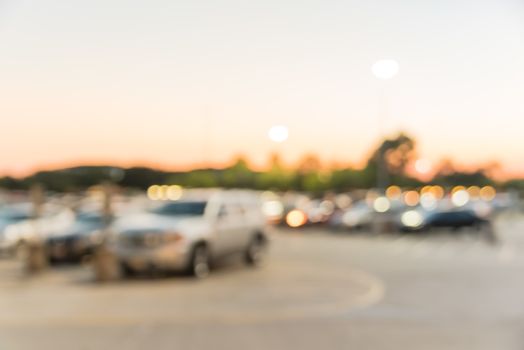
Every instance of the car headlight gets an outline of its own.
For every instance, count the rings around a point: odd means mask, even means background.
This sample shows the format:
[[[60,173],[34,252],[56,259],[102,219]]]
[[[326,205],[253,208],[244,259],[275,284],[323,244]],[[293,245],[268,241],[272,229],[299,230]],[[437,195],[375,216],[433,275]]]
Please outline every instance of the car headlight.
[[[418,212],[414,210],[410,210],[402,214],[401,219],[402,224],[407,227],[415,228],[420,226],[422,225],[424,220],[422,215]]]
[[[343,214],[342,218],[342,222],[347,226],[354,226],[358,224],[358,218],[354,213],[350,212],[347,212]]]
[[[163,241],[166,243],[170,243],[179,242],[183,240],[184,239],[182,235],[180,233],[176,232],[166,232],[163,236]]]
[[[143,240],[145,246],[150,248],[158,246],[161,242],[161,236],[157,233],[148,233],[144,235]]]

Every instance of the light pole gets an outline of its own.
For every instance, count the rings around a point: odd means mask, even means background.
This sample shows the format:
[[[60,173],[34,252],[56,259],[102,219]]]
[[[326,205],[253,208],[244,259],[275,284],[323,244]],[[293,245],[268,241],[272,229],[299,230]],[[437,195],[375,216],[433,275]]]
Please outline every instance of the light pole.
[[[384,59],[376,62],[372,65],[371,70],[374,76],[378,79],[385,82],[394,78],[400,72],[400,67],[397,61],[390,59]],[[388,182],[388,176],[383,151],[381,148],[382,144],[380,144],[377,156],[377,188],[384,192]],[[379,137],[382,141],[384,137],[384,128],[385,120],[387,117],[387,103],[384,84],[382,84],[380,89],[378,105],[379,105],[378,118]]]
[[[271,166],[270,172],[277,171],[276,176],[279,178],[272,184],[276,186],[282,182],[281,176],[284,176],[281,172],[281,156],[278,152],[282,150],[281,144],[288,140],[289,136],[289,130],[287,126],[281,125],[273,125],[268,131],[267,135],[270,141],[275,144],[274,150],[270,156],[270,168]]]

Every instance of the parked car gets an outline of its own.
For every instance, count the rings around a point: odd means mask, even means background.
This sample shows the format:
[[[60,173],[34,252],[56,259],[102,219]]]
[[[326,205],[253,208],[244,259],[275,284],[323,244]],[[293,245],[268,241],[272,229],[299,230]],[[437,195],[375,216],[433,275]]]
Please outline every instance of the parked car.
[[[62,231],[69,228],[74,219],[74,215],[71,210],[57,205],[46,204],[42,208],[40,215],[36,217],[31,214],[23,214],[24,218],[11,223],[4,228],[3,241],[2,245],[7,251],[16,253],[24,252],[27,247],[28,243],[35,242],[41,242],[51,235]]]
[[[374,211],[363,199],[362,201],[357,202],[352,206],[344,211],[341,217],[341,223],[345,228],[352,229],[356,229],[369,228],[372,224],[374,215]]]
[[[32,216],[32,205],[29,203],[19,203],[3,206],[0,210],[0,255],[11,255],[14,251],[14,245],[12,241],[7,238],[5,232],[8,227],[19,222],[25,221],[29,220]]]
[[[258,196],[249,192],[231,191],[207,191],[186,194],[182,199],[165,203],[149,211],[121,217],[111,226],[114,234],[110,248],[116,256],[124,275],[131,275],[137,272],[152,269],[185,271],[199,278],[207,276],[212,262],[226,255],[234,253],[242,253],[246,262],[251,265],[259,265],[269,244],[266,229],[266,219],[262,212]]]
[[[436,228],[446,228],[457,229],[466,227],[480,229],[485,228],[490,226],[490,221],[479,216],[473,210],[457,210],[439,211],[427,212],[419,210],[410,210],[402,214],[400,222],[402,232],[403,231],[421,231]]]
[[[79,262],[85,257],[92,255],[97,246],[102,242],[103,236],[103,230],[106,223],[105,219],[101,213],[96,211],[89,212],[80,212],[75,215],[75,220],[65,229],[46,238],[46,246],[49,258],[51,262]]]

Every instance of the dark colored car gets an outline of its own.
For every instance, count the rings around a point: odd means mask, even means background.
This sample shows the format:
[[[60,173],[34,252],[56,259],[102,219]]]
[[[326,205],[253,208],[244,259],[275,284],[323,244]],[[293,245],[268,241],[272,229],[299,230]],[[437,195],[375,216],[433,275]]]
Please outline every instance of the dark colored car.
[[[104,218],[100,213],[88,212],[86,213],[78,213],[73,224],[64,231],[53,235],[47,238],[46,243],[49,258],[51,262],[80,262],[83,258],[92,254],[97,246],[101,243],[103,237],[101,230],[105,227],[105,222]]]
[[[461,211],[454,211],[440,212],[434,213],[428,216],[426,220],[425,226],[429,228],[436,228],[440,227],[456,229],[466,227],[479,228],[479,229],[488,225],[489,221],[476,215],[473,211],[465,210]]]
[[[473,228],[480,229],[490,227],[490,221],[484,218],[480,217],[474,212],[470,210],[456,210],[420,213],[414,210],[403,213],[401,220],[402,224],[400,228],[404,231],[421,231],[436,228],[447,228],[456,230],[462,228]]]

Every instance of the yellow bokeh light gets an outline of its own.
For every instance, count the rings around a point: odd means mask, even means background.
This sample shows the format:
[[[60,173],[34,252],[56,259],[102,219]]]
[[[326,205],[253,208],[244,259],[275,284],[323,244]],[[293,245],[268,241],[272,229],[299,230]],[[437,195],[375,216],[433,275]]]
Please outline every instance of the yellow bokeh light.
[[[424,194],[429,193],[431,192],[433,187],[431,185],[427,185],[425,186],[421,189],[420,194]]]
[[[401,195],[402,191],[400,187],[395,185],[387,188],[386,193],[387,198],[388,198],[391,200],[399,199]]]
[[[470,198],[475,199],[477,199],[480,195],[480,187],[476,186],[472,186],[468,187],[467,191],[469,194]]]
[[[169,186],[167,185],[163,185],[161,186],[160,187],[160,194],[161,200],[168,200],[168,195],[167,197]]]
[[[160,186],[156,185],[153,185],[149,187],[147,191],[147,195],[150,200],[160,200],[161,198],[161,193]]]
[[[416,191],[409,191],[404,194],[404,201],[406,205],[410,206],[414,206],[418,205],[420,200],[420,196],[418,192]]]
[[[467,189],[463,186],[456,186],[452,189],[451,193],[452,195],[456,193],[457,192],[461,191],[465,191]]]
[[[147,191],[147,195],[150,200],[177,200],[181,198],[183,193],[182,187],[177,185],[151,185]]]
[[[445,192],[443,188],[440,186],[436,185],[431,187],[431,192],[436,199],[439,200],[443,198],[445,194]]]
[[[487,201],[491,201],[495,198],[496,194],[496,190],[491,186],[484,186],[480,191],[480,196],[482,200]]]
[[[175,201],[181,198],[182,196],[182,187],[177,185],[172,185],[167,188],[166,195],[167,199],[174,201]]]
[[[286,223],[291,227],[296,228],[305,225],[307,222],[307,216],[301,211],[296,209],[291,211],[286,215]]]

